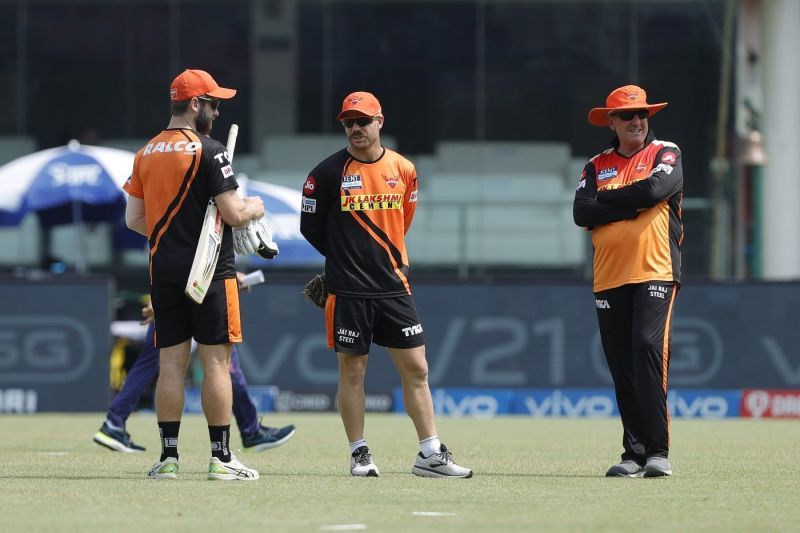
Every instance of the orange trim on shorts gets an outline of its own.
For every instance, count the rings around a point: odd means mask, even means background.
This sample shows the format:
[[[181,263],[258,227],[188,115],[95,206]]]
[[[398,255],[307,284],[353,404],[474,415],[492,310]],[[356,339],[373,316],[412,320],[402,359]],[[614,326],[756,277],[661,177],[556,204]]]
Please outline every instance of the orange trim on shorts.
[[[678,284],[676,283],[673,287],[673,291],[668,311],[667,319],[665,325],[664,338],[662,346],[662,363],[663,389],[666,395],[668,384],[669,351],[670,339],[670,334],[673,308],[678,290]],[[670,443],[670,425],[671,419],[668,406],[666,409],[667,435],[667,447]]]
[[[228,341],[232,343],[238,343],[243,341],[241,323],[239,301],[239,291],[237,278],[225,279],[225,287],[227,307],[228,335]]]
[[[325,317],[327,344],[328,348],[335,348],[334,337],[334,314],[336,297],[334,294],[330,294],[327,299],[324,311]]]

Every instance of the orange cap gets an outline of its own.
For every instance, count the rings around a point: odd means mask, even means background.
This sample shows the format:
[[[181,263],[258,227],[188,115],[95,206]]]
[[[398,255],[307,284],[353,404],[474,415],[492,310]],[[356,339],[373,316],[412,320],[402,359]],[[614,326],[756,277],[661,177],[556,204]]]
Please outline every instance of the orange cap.
[[[205,95],[221,99],[229,99],[234,97],[236,90],[227,88],[220,87],[210,74],[203,70],[187,69],[175,78],[170,87],[170,95],[171,101],[180,101],[187,100],[196,96]]]
[[[375,96],[368,92],[353,92],[344,99],[341,112],[337,116],[337,120],[341,120],[347,118],[362,116],[374,117],[382,113],[381,105]]]
[[[593,108],[589,113],[588,118],[589,123],[595,126],[608,126],[608,116],[610,112],[621,109],[648,109],[650,117],[668,105],[667,102],[655,104],[648,104],[646,100],[646,92],[640,87],[633,85],[627,85],[616,89],[609,94],[606,100],[606,107]]]

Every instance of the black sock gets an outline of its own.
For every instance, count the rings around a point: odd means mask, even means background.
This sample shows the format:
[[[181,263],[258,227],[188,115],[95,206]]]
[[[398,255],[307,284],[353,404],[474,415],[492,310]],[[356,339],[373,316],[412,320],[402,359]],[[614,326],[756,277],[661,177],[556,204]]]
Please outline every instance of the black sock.
[[[217,458],[224,462],[229,462],[231,459],[231,455],[229,449],[230,425],[224,426],[208,426],[211,444],[211,450],[212,456]]]
[[[180,425],[180,421],[168,422],[160,422],[159,420],[158,424],[162,447],[162,452],[160,461],[164,461],[168,457],[173,457],[178,460],[178,437]]]

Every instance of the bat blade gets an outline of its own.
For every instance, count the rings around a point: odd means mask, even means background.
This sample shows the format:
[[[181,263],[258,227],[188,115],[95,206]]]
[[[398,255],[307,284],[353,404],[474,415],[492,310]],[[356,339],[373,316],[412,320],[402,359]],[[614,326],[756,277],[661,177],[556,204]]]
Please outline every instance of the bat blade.
[[[202,304],[215,273],[220,251],[225,226],[217,207],[212,198],[208,204],[194,257],[184,292],[191,300],[198,304]],[[238,125],[232,124],[230,129],[226,146],[226,150],[229,162],[232,162],[233,156],[238,135]]]

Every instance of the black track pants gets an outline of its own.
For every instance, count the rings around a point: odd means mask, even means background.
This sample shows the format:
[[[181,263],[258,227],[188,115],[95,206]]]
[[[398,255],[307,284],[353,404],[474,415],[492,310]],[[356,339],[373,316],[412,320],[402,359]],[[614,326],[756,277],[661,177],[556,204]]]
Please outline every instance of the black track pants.
[[[623,425],[623,460],[634,460],[642,465],[648,457],[656,456],[667,457],[669,449],[669,417],[666,398],[673,306],[677,291],[674,283],[657,281],[626,285],[595,294],[598,320],[604,353],[615,385],[616,397]]]

